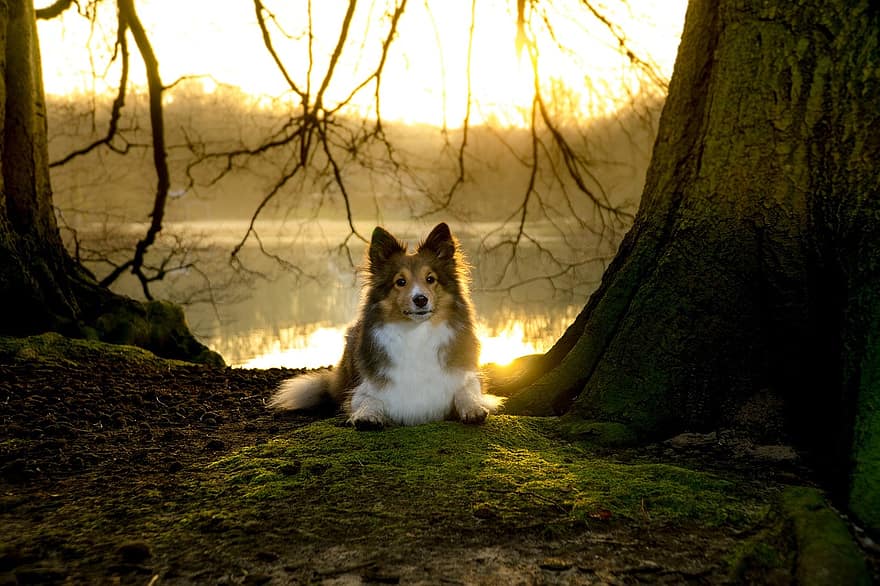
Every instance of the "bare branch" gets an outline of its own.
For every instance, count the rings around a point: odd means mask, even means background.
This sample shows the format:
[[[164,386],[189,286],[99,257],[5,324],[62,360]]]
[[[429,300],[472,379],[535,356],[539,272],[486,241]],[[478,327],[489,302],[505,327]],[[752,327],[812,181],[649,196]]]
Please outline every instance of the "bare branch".
[[[253,0],[256,18],[261,31],[264,44],[280,72],[291,89],[303,99],[304,108],[308,106],[308,94],[300,90],[289,74],[274,48],[263,14],[266,10],[261,0]],[[273,21],[276,19],[272,16]]]
[[[126,36],[128,24],[121,12],[118,17],[117,38],[114,52],[113,61],[119,54],[121,58],[121,71],[117,94],[112,104],[110,118],[106,135],[102,138],[82,148],[75,150],[59,160],[50,163],[50,168],[61,166],[80,156],[85,155],[101,146],[106,146],[111,150],[120,154],[125,154],[131,146],[127,142],[123,148],[113,146],[113,140],[117,135],[121,111],[125,104],[125,100],[129,68],[129,55]]]
[[[334,74],[336,66],[341,55],[347,38],[352,18],[357,4],[357,0],[349,0],[348,8],[343,20],[337,44],[331,56],[327,71],[315,98],[315,109],[319,110],[323,108],[323,100],[324,94]]]
[[[354,225],[353,216],[351,208],[351,200],[341,173],[340,167],[332,153],[326,133],[326,128],[321,128],[321,141],[325,155],[327,156],[329,162],[332,167],[334,179],[340,190],[345,205],[347,221],[350,229],[350,234],[365,242],[369,241],[357,231]],[[348,237],[343,245],[347,245]]]
[[[284,174],[281,178],[267,194],[263,198],[255,210],[251,217],[247,231],[239,243],[235,246],[230,254],[231,259],[237,257],[251,234],[256,235],[255,224],[262,211],[266,206],[280,191],[304,166],[302,162],[298,162],[289,172]]]
[[[614,36],[618,43],[621,50],[625,54],[632,64],[645,73],[651,81],[664,90],[668,88],[668,83],[664,77],[657,72],[656,65],[649,63],[641,58],[630,48],[628,40],[621,27],[614,23],[597,9],[593,5],[589,0],[583,0],[583,4],[592,15],[603,24],[610,33]]]
[[[476,0],[472,0],[471,7],[470,22],[468,34],[468,46],[466,60],[466,96],[465,113],[462,123],[462,137],[457,150],[457,175],[443,197],[437,205],[422,215],[427,216],[449,208],[455,193],[465,183],[465,154],[468,144],[468,137],[470,125],[471,110],[473,102],[472,81],[473,43],[476,18]]]
[[[235,162],[263,155],[282,147],[291,148],[296,152],[296,165],[289,171],[284,172],[265,195],[253,213],[247,230],[233,250],[231,257],[235,259],[251,236],[259,238],[255,228],[255,223],[268,204],[297,173],[308,168],[317,151],[322,152],[327,164],[326,170],[342,196],[350,232],[343,245],[352,237],[366,241],[355,227],[350,193],[343,176],[342,165],[335,151],[340,148],[357,159],[370,143],[377,141],[384,146],[392,167],[399,171],[400,165],[383,130],[379,97],[383,70],[401,18],[406,8],[407,0],[400,0],[391,14],[389,29],[383,40],[376,67],[363,81],[356,85],[348,96],[329,108],[323,104],[325,92],[329,86],[345,47],[357,2],[350,0],[347,11],[340,26],[340,33],[327,70],[312,104],[310,95],[313,41],[311,19],[312,3],[308,2],[309,16],[308,40],[309,68],[306,91],[302,91],[291,79],[273,46],[263,13],[271,15],[259,0],[253,0],[264,43],[271,57],[290,85],[302,100],[302,112],[298,115],[289,117],[278,132],[255,148],[241,148],[202,154],[187,165],[186,174],[191,185],[195,183],[194,171],[197,167],[211,160],[226,161],[207,183],[212,184],[234,169]],[[348,120],[336,116],[361,90],[375,81],[376,120],[371,128],[364,127],[348,132]],[[340,143],[334,143],[334,132],[342,139]]]
[[[503,247],[509,247],[509,253],[500,273],[496,279],[496,285],[500,285],[506,277],[511,266],[516,258],[520,243],[525,234],[525,229],[530,199],[535,192],[535,187],[539,164],[538,148],[539,142],[536,124],[539,97],[536,90],[532,105],[530,131],[531,141],[531,161],[528,181],[523,193],[522,201],[514,213],[502,224],[497,228],[489,232],[482,240],[482,245],[488,253]],[[519,217],[517,230],[512,239],[508,238],[492,246],[485,245],[488,239],[503,228],[507,222],[517,216]]]
[[[153,149],[153,160],[157,178],[157,183],[150,225],[145,236],[137,243],[131,267],[132,272],[140,278],[146,299],[151,299],[147,277],[143,274],[144,257],[148,248],[155,242],[156,235],[161,231],[170,182],[170,175],[167,163],[162,99],[163,87],[158,68],[158,62],[153,51],[151,44],[135,10],[133,0],[118,0],[120,18],[124,19],[131,31],[145,66],[148,84],[149,104]]]
[[[390,46],[397,34],[397,29],[400,18],[403,14],[408,0],[402,0],[400,4],[395,7],[395,11],[392,15],[390,28],[388,33],[382,44],[380,55],[379,62],[376,68],[366,79],[356,86],[350,94],[332,109],[327,113],[335,113],[351,102],[355,95],[359,92],[372,81],[376,80],[374,96],[376,105],[376,121],[377,127],[381,127],[380,97],[381,78],[387,59]]]
[[[52,5],[36,10],[35,13],[37,19],[46,20],[60,16],[64,12],[73,5],[76,5],[79,9],[79,4],[74,0],[57,0]]]
[[[626,208],[613,204],[591,167],[596,163],[586,157],[583,145],[575,146],[569,131],[563,129],[548,107],[534,32],[527,28],[529,20],[526,16],[527,3],[523,0],[517,3],[517,50],[527,49],[532,71],[533,97],[529,127],[529,157],[524,157],[502,137],[498,138],[529,172],[519,205],[500,225],[481,239],[480,249],[482,254],[503,255],[501,264],[487,291],[512,290],[518,286],[547,280],[556,290],[556,279],[572,277],[576,269],[587,264],[608,260],[603,254],[592,256],[585,263],[576,258],[561,258],[542,244],[543,240],[528,233],[531,220],[538,219],[547,222],[572,249],[567,226],[557,222],[555,218],[574,220],[579,228],[597,236],[597,243],[608,242],[610,249],[622,231],[634,218]],[[555,270],[509,282],[516,264],[522,256],[521,248],[526,245]],[[592,220],[582,218],[568,189],[570,184],[587,199],[594,213]],[[558,207],[542,195],[538,187],[538,177],[549,172],[545,180],[550,180],[563,207]],[[546,15],[544,25],[552,38],[553,33]],[[511,232],[507,231],[509,224],[513,224]],[[501,233],[506,234],[500,239],[495,238]]]
[[[381,197],[375,193],[396,187],[415,217],[439,212],[467,218],[455,196],[470,187],[468,173],[482,146],[480,137],[493,132],[515,158],[516,177],[523,176],[513,189],[517,196],[501,227],[489,236],[502,235],[500,243],[484,237],[480,251],[496,254],[502,260],[498,286],[520,276],[523,258],[539,256],[550,281],[573,274],[578,260],[542,247],[546,226],[583,253],[587,247],[574,233],[606,246],[633,217],[606,192],[586,147],[585,129],[574,128],[559,114],[565,110],[557,101],[556,86],[543,79],[539,70],[536,35],[546,35],[531,29],[551,24],[534,17],[546,4],[522,0],[516,1],[517,50],[529,49],[533,94],[527,128],[506,133],[471,124],[474,109],[479,107],[472,78],[478,34],[476,0],[471,1],[468,31],[465,108],[460,128],[450,135],[444,125],[439,167],[434,161],[414,162],[394,141],[395,126],[383,124],[381,90],[385,68],[408,0],[387,2],[379,52],[352,31],[357,0],[349,0],[324,76],[313,74],[315,44],[311,1],[307,2],[308,20],[297,38],[287,34],[263,0],[252,0],[264,47],[292,91],[280,98],[260,135],[247,131],[237,138],[203,139],[197,129],[182,128],[184,144],[194,155],[183,163],[189,188],[213,185],[240,169],[270,176],[241,238],[230,253],[233,264],[248,256],[241,253],[252,237],[264,255],[283,261],[266,249],[257,228],[259,218],[284,196],[294,209],[308,191],[294,188],[311,182],[321,190],[321,205],[332,198],[343,207],[349,231],[342,245],[345,250],[354,239],[366,240],[357,228],[355,211],[360,212],[364,196],[358,171],[367,171],[370,183],[382,175],[373,197],[377,215],[381,215]],[[154,162],[157,183],[149,227],[128,262],[116,256],[111,281],[128,269],[137,275],[149,296],[147,285],[169,272],[166,264],[146,255],[162,228],[170,181],[166,154],[173,148],[165,144],[161,95],[191,75],[163,87],[150,43],[134,11],[133,0],[120,0],[120,20],[131,11],[131,30],[147,68]],[[120,151],[119,117],[123,105],[128,56],[123,28],[117,45],[124,58],[123,77],[106,137],[68,156],[67,161],[102,145]],[[374,70],[349,83],[341,101],[336,94],[344,60],[359,47],[362,54],[378,55]],[[291,75],[282,59],[279,32],[308,50],[308,75]],[[351,106],[364,90],[373,92],[373,114],[351,114]],[[594,13],[623,45],[626,39],[598,12]],[[418,175],[431,165],[432,176]],[[428,203],[413,196],[429,195]]]

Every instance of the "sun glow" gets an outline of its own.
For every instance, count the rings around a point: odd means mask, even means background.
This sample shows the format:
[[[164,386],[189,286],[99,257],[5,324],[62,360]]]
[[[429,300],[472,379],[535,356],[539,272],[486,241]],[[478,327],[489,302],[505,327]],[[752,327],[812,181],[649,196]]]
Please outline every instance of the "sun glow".
[[[299,368],[318,368],[338,363],[344,348],[345,327],[322,326],[305,333],[295,328],[287,328],[274,333],[257,332],[246,341],[246,347],[261,349],[259,355],[232,365],[246,368],[258,368],[262,369],[276,367]],[[486,325],[480,325],[477,330],[481,345],[480,365],[492,363],[503,366],[520,356],[539,353],[545,350],[533,341],[528,340],[522,323],[514,321],[499,329],[491,330]]]
[[[317,328],[305,334],[299,332],[297,328],[287,328],[272,335],[269,343],[265,344],[265,337],[271,337],[263,333],[255,333],[250,348],[261,348],[261,354],[247,360],[241,364],[232,364],[245,368],[257,368],[261,369],[277,367],[298,368],[318,368],[332,365],[338,362],[343,352],[345,327],[324,327]]]
[[[534,79],[527,51],[516,51],[517,26],[516,3],[511,0],[482,0],[472,6],[471,2],[426,3],[410,2],[401,17],[384,68],[378,106],[371,74],[375,71],[390,25],[395,2],[359,3],[352,19],[349,35],[325,94],[326,105],[346,99],[354,87],[365,82],[349,104],[350,109],[370,116],[380,107],[384,119],[456,127],[468,113],[467,94],[471,94],[470,123],[488,121],[508,125],[523,125],[534,96]],[[138,0],[137,10],[151,38],[166,85],[184,76],[197,76],[207,93],[221,84],[234,85],[256,98],[283,95],[291,90],[264,46],[252,4],[236,2]],[[600,113],[641,90],[630,62],[616,34],[575,0],[529,3],[528,32],[538,50],[542,89],[550,100],[562,81],[581,109]],[[97,3],[95,26],[70,9],[60,18],[39,22],[46,93],[114,93],[119,77],[119,61],[113,62],[116,14],[111,3]],[[310,87],[312,96],[321,84],[337,42],[347,3],[263,1],[274,18],[267,17],[276,51],[298,88]],[[603,16],[616,25],[627,44],[639,56],[654,63],[662,78],[670,75],[683,20],[685,0],[610,2],[601,6]],[[143,87],[145,76],[132,42],[130,82]]]
[[[501,330],[492,332],[484,326],[478,327],[478,335],[481,345],[480,363],[483,365],[493,363],[499,366],[506,366],[516,358],[526,355],[541,353],[544,349],[538,347],[535,343],[527,338],[523,324],[517,321],[506,324]]]

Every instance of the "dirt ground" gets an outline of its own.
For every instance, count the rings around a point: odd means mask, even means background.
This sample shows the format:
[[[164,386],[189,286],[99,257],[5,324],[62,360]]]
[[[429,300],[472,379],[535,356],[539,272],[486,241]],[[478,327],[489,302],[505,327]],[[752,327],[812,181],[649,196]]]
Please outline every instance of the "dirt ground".
[[[273,387],[298,371],[211,368],[147,359],[134,361],[96,351],[72,359],[31,359],[19,350],[0,355],[0,584],[105,583],[140,584],[326,583],[531,584],[725,583],[735,580],[790,584],[796,576],[793,567],[762,566],[762,573],[731,573],[734,555],[741,543],[760,534],[762,527],[720,526],[649,522],[599,519],[557,527],[542,517],[518,526],[496,524],[492,512],[479,509],[452,529],[427,518],[417,530],[386,540],[330,531],[326,536],[288,530],[297,507],[275,510],[250,522],[233,526],[211,520],[178,537],[164,538],[160,510],[167,507],[169,528],[177,504],[205,480],[205,470],[221,456],[292,433],[315,420],[314,416],[271,413],[264,405]],[[664,461],[722,471],[745,478],[756,494],[771,495],[787,484],[811,484],[811,475],[794,453],[783,448],[764,454],[716,435],[686,437],[637,449],[608,451],[607,457],[620,461]],[[92,507],[102,508],[101,522],[77,520]],[[868,549],[873,575],[877,579],[876,552]]]

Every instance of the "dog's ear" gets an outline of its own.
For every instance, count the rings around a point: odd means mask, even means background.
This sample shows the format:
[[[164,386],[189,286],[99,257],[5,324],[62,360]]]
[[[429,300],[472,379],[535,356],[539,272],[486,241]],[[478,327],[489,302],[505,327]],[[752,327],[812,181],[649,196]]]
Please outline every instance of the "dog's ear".
[[[449,260],[454,258],[456,250],[456,243],[446,223],[440,223],[433,229],[423,243],[421,243],[418,249],[420,251],[424,250],[429,251],[436,255],[440,260]]]
[[[405,253],[406,249],[404,245],[400,242],[386,230],[377,226],[374,230],[372,234],[368,255],[371,271],[375,272],[375,269],[381,266],[395,254],[400,253]]]

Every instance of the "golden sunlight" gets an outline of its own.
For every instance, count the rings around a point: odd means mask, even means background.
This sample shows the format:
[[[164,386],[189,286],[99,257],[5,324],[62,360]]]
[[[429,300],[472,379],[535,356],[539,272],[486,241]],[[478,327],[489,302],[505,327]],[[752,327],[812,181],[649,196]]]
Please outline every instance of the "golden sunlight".
[[[475,5],[472,46],[469,38],[472,2],[409,3],[402,17],[383,72],[380,102],[383,118],[413,123],[458,126],[465,117],[469,85],[472,98],[471,123],[491,120],[504,125],[521,125],[532,100],[534,85],[528,55],[516,53],[516,3],[512,0],[482,0]],[[529,3],[528,30],[539,53],[542,87],[550,88],[562,80],[587,112],[601,113],[640,91],[640,80],[633,76],[630,60],[620,46],[620,36],[638,56],[655,64],[660,77],[670,77],[683,20],[685,0],[619,0],[602,5],[603,15],[617,27],[613,33],[576,0]],[[252,96],[281,96],[290,89],[264,47],[251,3],[236,2],[140,0],[136,4],[158,58],[164,82],[168,85],[183,76],[200,76],[205,90],[211,92],[219,83],[237,86]],[[96,27],[70,9],[57,19],[38,21],[46,90],[50,94],[114,92],[119,75],[118,63],[110,64],[115,34],[113,3],[98,3]],[[270,23],[276,50],[296,84],[319,86],[338,38],[346,3],[312,3],[313,40],[309,65],[308,1],[264,1],[283,30]],[[374,2],[357,5],[346,44],[324,103],[345,99],[356,84],[369,78],[378,62],[382,40],[387,36],[393,2]],[[376,110],[374,88],[369,84],[352,99],[351,108],[367,114]],[[133,84],[144,86],[143,68],[132,54],[130,78]]]
[[[534,341],[528,340],[522,323],[517,321],[507,323],[501,330],[491,332],[484,326],[478,327],[478,335],[481,345],[480,365],[493,363],[499,366],[505,366],[517,358],[522,356],[544,352],[546,348],[539,348]]]
[[[271,333],[253,333],[250,340],[244,340],[246,348],[260,348],[261,354],[232,366],[239,366],[245,368],[271,368],[276,367],[299,368],[318,368],[338,363],[343,351],[345,327],[322,326],[304,333],[296,328],[287,328]],[[481,344],[480,364],[493,363],[503,367],[519,356],[544,352],[546,348],[532,340],[528,340],[522,323],[513,320],[500,329],[494,331],[481,324],[477,331]],[[223,341],[218,339],[212,347],[220,347]]]
[[[343,356],[345,327],[326,326],[317,328],[305,334],[301,333],[298,328],[286,328],[279,332],[274,332],[270,335],[254,334],[248,348],[260,348],[263,353],[240,364],[232,364],[246,368],[258,368],[262,369],[276,367],[299,368],[318,368],[335,364]]]

